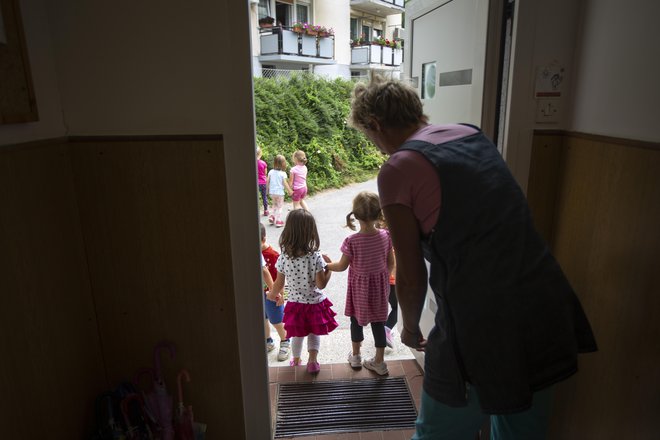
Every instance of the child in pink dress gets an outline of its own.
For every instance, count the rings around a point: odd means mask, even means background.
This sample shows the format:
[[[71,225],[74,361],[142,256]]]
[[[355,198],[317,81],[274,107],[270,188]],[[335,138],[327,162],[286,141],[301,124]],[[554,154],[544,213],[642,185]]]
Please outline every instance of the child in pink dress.
[[[364,191],[358,194],[353,201],[353,211],[346,216],[347,227],[356,230],[351,216],[355,216],[360,225],[359,232],[346,238],[341,247],[342,256],[338,262],[331,262],[327,255],[322,256],[328,262],[327,269],[331,271],[343,271],[349,267],[349,271],[345,314],[350,317],[351,327],[352,352],[348,354],[348,363],[354,368],[364,367],[375,372],[379,375],[388,375],[388,370],[384,358],[384,351],[387,343],[386,339],[385,322],[388,317],[389,278],[394,262],[391,238],[387,230],[379,229],[382,218],[378,194]],[[362,341],[364,340],[363,327],[370,322],[377,352],[374,358],[362,362],[360,350]]]
[[[262,155],[262,150],[258,146],[256,151],[257,163],[258,187],[262,198],[263,206],[263,216],[268,217],[269,213],[268,208],[267,177],[267,163],[261,159]]]
[[[286,337],[291,339],[292,360],[289,365],[300,365],[303,340],[307,337],[307,345],[309,356],[306,370],[314,375],[320,371],[320,366],[317,360],[320,344],[320,336],[328,334],[338,326],[334,318],[336,314],[331,308],[332,304],[321,289],[325,288],[332,273],[325,270],[326,264],[318,250],[320,242],[314,217],[308,211],[299,209],[290,212],[280,239],[281,254],[276,264],[277,276],[273,288],[272,296],[282,294],[286,282],[289,291],[283,319]]]
[[[306,182],[308,170],[306,166],[307,161],[305,151],[299,150],[293,153],[292,160],[294,164],[290,171],[290,178],[289,185],[293,191],[291,195],[293,203],[293,209],[301,209],[309,210],[304,199],[307,194],[307,184]]]

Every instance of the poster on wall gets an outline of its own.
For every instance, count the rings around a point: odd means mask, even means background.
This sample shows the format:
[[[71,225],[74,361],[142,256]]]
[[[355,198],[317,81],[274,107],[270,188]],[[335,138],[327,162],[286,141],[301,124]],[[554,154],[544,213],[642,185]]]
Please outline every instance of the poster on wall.
[[[538,67],[537,70],[535,85],[535,98],[542,98],[547,97],[554,98],[559,98],[562,94],[562,85],[565,75],[565,69],[556,61],[545,66]]]

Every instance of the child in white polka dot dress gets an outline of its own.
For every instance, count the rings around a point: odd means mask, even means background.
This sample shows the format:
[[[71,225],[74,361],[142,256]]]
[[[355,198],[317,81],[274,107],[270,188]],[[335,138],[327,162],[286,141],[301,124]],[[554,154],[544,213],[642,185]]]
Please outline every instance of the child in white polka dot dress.
[[[313,374],[320,372],[320,366],[317,360],[320,344],[320,336],[328,334],[338,326],[335,320],[336,313],[331,309],[332,304],[321,289],[325,288],[332,273],[326,270],[326,264],[319,251],[320,241],[314,217],[310,212],[301,209],[291,211],[286,220],[286,224],[280,238],[281,254],[276,264],[277,276],[273,288],[273,295],[282,294],[286,282],[288,289],[288,301],[285,307],[283,320],[287,338],[291,338],[292,359],[289,365],[300,365],[303,340],[307,337],[307,347],[309,355],[306,371]]]

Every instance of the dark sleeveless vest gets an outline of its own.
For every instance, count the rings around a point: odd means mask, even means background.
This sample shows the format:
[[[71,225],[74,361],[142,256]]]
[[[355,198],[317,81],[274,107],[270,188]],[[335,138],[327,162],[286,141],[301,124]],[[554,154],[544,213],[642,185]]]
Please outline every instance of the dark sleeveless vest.
[[[577,371],[577,353],[596,351],[596,343],[589,323],[577,298],[558,264],[533,226],[526,199],[493,143],[480,133],[438,145],[422,141],[411,141],[403,144],[399,150],[412,150],[423,154],[437,169],[441,184],[442,197],[439,218],[429,237],[422,238],[425,256],[431,264],[430,282],[438,307],[434,327],[429,336],[425,357],[425,391],[437,400],[451,406],[465,406],[468,386],[476,390],[483,412],[491,414],[519,412],[530,407],[533,393],[568,377]]]

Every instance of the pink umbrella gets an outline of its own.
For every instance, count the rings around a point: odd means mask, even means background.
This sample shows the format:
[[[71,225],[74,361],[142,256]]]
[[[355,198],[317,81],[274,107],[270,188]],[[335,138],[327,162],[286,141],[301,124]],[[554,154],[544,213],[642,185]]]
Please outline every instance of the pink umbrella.
[[[155,404],[157,408],[156,413],[158,423],[162,429],[161,436],[163,440],[174,440],[174,432],[172,424],[173,408],[173,400],[172,396],[168,394],[161,370],[161,350],[166,348],[169,352],[171,360],[175,355],[175,348],[173,344],[169,342],[161,342],[154,347],[154,363],[155,377],[154,384]]]
[[[190,383],[190,375],[186,369],[182,369],[177,375],[178,393],[178,405],[175,422],[176,428],[177,440],[195,440],[193,428],[193,419],[192,406],[184,407],[181,381],[182,377],[185,377],[186,381]]]

